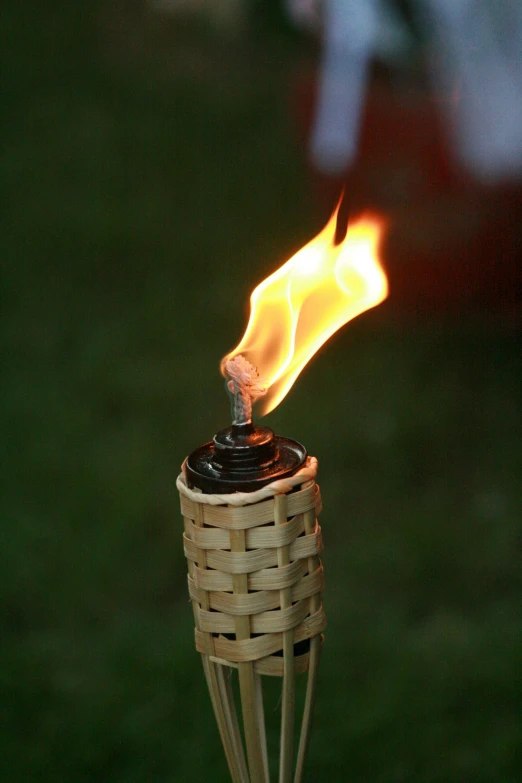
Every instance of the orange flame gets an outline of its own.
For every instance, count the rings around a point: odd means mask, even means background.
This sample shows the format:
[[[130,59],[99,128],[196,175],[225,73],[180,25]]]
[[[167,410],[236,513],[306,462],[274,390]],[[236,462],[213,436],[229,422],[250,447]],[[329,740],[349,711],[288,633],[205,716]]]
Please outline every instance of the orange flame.
[[[382,302],[388,294],[387,279],[378,257],[379,246],[385,221],[366,213],[350,224],[345,240],[336,246],[334,242],[338,205],[324,229],[275,272],[258,285],[251,295],[251,310],[248,324],[241,342],[222,360],[221,369],[224,375],[224,363],[240,353],[259,370],[259,375],[267,389],[261,408],[262,415],[270,412],[282,401],[307,363],[331,335],[351,319]]]

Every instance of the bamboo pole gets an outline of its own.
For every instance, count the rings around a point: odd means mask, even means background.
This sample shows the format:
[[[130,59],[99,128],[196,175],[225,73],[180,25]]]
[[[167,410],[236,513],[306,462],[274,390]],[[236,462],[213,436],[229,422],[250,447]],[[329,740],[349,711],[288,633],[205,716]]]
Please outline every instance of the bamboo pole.
[[[262,693],[262,674],[282,677],[281,722],[279,760],[279,783],[291,783],[294,763],[295,699],[295,673],[308,670],[304,708],[293,783],[302,783],[310,736],[320,650],[325,619],[321,601],[323,582],[320,563],[321,533],[316,521],[318,489],[313,481],[307,481],[290,491],[237,506],[223,502],[222,496],[210,497],[185,489],[184,482],[179,482],[185,529],[184,548],[189,570],[189,591],[194,609],[196,646],[201,654],[210,695],[233,783],[269,783],[269,765]],[[230,676],[232,667],[238,669],[243,731],[242,739]],[[295,643],[310,639],[310,650],[295,658]]]
[[[206,654],[202,654],[202,661],[205,675],[219,731],[233,783],[248,783],[248,777],[241,738],[239,732],[232,693],[224,685],[224,676],[223,667],[210,660],[210,656],[214,654],[213,639],[211,633],[205,633]],[[202,568],[207,568],[205,549],[197,549],[197,565]],[[196,628],[200,629],[200,605],[193,600],[194,615]],[[203,527],[202,514],[202,508],[197,504],[194,523],[198,527]],[[204,593],[201,608],[208,611],[209,607],[208,596]],[[190,531],[189,520],[184,517],[185,531],[189,536]],[[189,574],[193,575],[194,564],[189,561]]]
[[[298,750],[294,783],[302,783],[307,754],[311,735],[313,711],[315,703],[317,677],[321,646],[321,635],[316,635],[310,641],[309,665],[304,709]],[[314,531],[316,524],[316,518],[315,509],[310,509],[304,513],[305,534],[309,535]],[[318,594],[313,594],[310,599],[310,615],[319,609],[322,597]],[[308,574],[313,573],[320,565],[319,556],[310,556],[308,560]]]
[[[252,661],[238,662],[238,669],[244,731],[251,783],[269,783],[268,759],[262,702],[262,692],[260,683],[257,683]],[[237,640],[250,639],[250,617],[246,615],[236,615],[235,620],[235,634]],[[231,552],[246,552],[245,530],[231,530],[230,534]],[[244,574],[233,574],[232,578],[234,594],[248,594],[248,575]]]
[[[217,673],[218,683],[225,718],[230,738],[232,750],[238,768],[242,783],[249,783],[248,773],[237,715],[235,701],[231,682],[232,668],[228,666],[220,664],[215,664]]]
[[[294,738],[295,710],[295,672],[294,649],[294,632],[292,628],[283,633],[283,655],[284,665],[282,691],[281,729],[280,746],[279,783],[290,783],[292,774]],[[277,495],[274,499],[275,526],[287,523],[287,495]],[[289,545],[277,548],[277,567],[283,567],[290,564]],[[292,605],[292,591],[290,586],[280,590],[280,609],[289,609]]]

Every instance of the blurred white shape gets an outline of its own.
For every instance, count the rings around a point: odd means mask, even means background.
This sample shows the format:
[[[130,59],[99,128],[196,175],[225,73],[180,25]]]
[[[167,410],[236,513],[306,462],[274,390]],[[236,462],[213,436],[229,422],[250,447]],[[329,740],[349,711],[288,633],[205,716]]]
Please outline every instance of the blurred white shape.
[[[319,87],[315,118],[310,143],[310,152],[313,164],[321,171],[330,174],[339,174],[353,161],[357,149],[361,112],[367,84],[368,69],[374,50],[378,26],[378,4],[377,0],[328,0],[325,4],[324,35],[324,48],[319,81]]]
[[[433,63],[435,83],[445,94],[454,93],[454,102],[445,102],[456,155],[464,166],[478,178],[489,182],[518,177],[522,172],[522,4],[519,0],[503,0],[502,4],[482,0],[427,0],[427,21],[432,28],[436,44]]]
[[[422,0],[423,18],[434,49],[433,76],[435,89],[454,99],[444,102],[453,139],[456,158],[480,180],[497,181],[522,175],[522,0]],[[391,11],[391,6],[382,6],[379,0],[324,0],[324,49],[319,78],[318,102],[310,141],[310,153],[313,164],[323,173],[341,175],[355,158],[370,63],[374,55],[379,51],[390,59],[408,45],[407,34]],[[311,0],[287,0],[288,5],[314,5]]]

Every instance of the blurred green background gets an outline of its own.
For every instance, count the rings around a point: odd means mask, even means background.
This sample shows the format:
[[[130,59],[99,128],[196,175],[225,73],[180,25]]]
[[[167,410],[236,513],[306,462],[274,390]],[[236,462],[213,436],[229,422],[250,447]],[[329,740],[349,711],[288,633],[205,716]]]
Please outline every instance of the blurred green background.
[[[219,358],[236,343],[245,325],[250,289],[321,228],[332,205],[319,209],[288,105],[288,73],[316,57],[313,43],[289,33],[269,3],[240,34],[209,19],[169,15],[143,4],[110,1],[54,7],[4,2],[1,28],[4,98],[1,326],[2,376],[0,395],[2,490],[0,701],[0,779],[16,783],[224,781],[229,780],[193,636],[175,479],[184,456],[228,422],[228,405],[218,371]],[[327,344],[267,423],[279,432],[302,441],[320,459],[327,627],[308,770],[308,781],[504,783],[522,782],[522,653],[520,327],[473,309],[450,315],[403,316],[391,303],[358,319]],[[277,732],[277,695],[271,692],[268,705],[272,740]]]

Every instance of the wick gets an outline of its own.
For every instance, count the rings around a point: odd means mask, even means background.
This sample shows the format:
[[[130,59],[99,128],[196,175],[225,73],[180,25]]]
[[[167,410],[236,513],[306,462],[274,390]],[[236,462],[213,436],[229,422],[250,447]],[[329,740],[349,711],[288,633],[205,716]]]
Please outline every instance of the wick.
[[[336,225],[334,239],[334,245],[337,246],[343,242],[347,234],[350,217],[350,201],[346,194],[345,185],[343,187],[337,214]]]
[[[252,405],[255,401],[266,393],[266,389],[261,380],[257,369],[240,354],[225,362],[224,368],[226,375],[230,378],[227,382],[227,388],[233,397],[233,424],[246,424],[250,422],[252,417]]]

